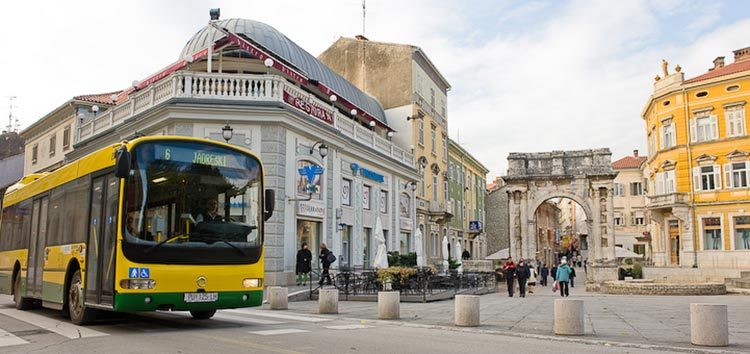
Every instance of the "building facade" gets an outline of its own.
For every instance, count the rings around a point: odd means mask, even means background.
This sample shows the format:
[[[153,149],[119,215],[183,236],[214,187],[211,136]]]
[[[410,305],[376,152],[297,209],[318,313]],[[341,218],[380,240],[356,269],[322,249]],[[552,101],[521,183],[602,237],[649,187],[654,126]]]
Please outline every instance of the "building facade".
[[[486,216],[485,221],[485,233],[487,240],[487,254],[491,255],[502,250],[509,251],[510,243],[509,220],[509,198],[508,193],[504,190],[505,182],[501,177],[497,177],[493,182],[487,185],[487,195],[485,201]]]
[[[647,261],[651,259],[647,239],[647,230],[645,212],[646,197],[644,191],[643,163],[646,164],[647,157],[639,155],[638,150],[634,150],[633,155],[624,157],[612,163],[612,167],[618,174],[614,181],[614,206],[615,242],[616,246],[629,250],[644,256]]]
[[[361,35],[356,38],[340,38],[318,57],[322,62],[366,92],[374,96],[383,104],[389,123],[396,131],[392,138],[397,145],[406,147],[414,154],[415,166],[420,175],[416,180],[417,204],[417,222],[425,237],[425,250],[428,260],[434,264],[442,264],[442,238],[448,235],[449,222],[453,214],[448,195],[448,170],[447,93],[451,86],[421,49],[417,46],[370,41]]]
[[[462,249],[470,251],[471,259],[483,259],[487,254],[487,239],[484,228],[486,213],[485,204],[486,192],[486,174],[490,171],[455,141],[449,138],[448,157],[448,174],[449,204],[453,208],[452,212],[453,216],[449,224],[452,245],[459,241],[462,245]]]
[[[686,81],[679,65],[670,74],[667,62],[662,62],[662,75],[656,77],[653,93],[642,111],[649,151],[646,169],[648,174],[647,203],[654,265],[708,268],[750,269],[750,138],[747,134],[747,102],[750,97],[750,47],[734,51],[734,62],[725,65],[724,57],[717,57],[710,71]]]
[[[276,211],[265,225],[264,252],[267,285],[293,284],[297,249],[306,242],[315,255],[321,242],[337,255],[336,267],[371,268],[376,246],[374,235],[376,225],[382,225],[388,250],[396,250],[414,236],[416,205],[414,194],[408,184],[418,178],[412,153],[398,146],[391,140],[394,130],[389,124],[381,104],[338,75],[271,26],[255,21],[240,19],[228,19],[214,22],[198,31],[187,43],[176,62],[111,98],[113,105],[93,116],[70,121],[75,132],[72,149],[64,155],[67,160],[75,159],[109,144],[140,135],[176,135],[223,140],[222,126],[231,126],[233,134],[228,142],[252,150],[262,159],[265,175],[265,187],[276,190]],[[299,171],[312,168],[323,173],[310,177]],[[312,267],[317,270],[317,256]]]
[[[535,258],[545,264],[555,264],[556,260],[556,254],[560,249],[559,229],[560,223],[561,211],[556,201],[549,200],[542,203],[537,209],[534,216],[537,231],[536,235],[537,253]]]

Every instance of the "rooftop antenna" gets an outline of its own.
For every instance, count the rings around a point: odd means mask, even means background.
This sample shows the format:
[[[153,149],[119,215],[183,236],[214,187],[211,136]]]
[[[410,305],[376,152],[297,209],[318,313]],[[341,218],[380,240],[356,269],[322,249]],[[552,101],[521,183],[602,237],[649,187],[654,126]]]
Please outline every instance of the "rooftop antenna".
[[[365,36],[365,32],[366,8],[366,0],[362,0],[362,36]]]
[[[13,131],[13,109],[14,107],[13,102],[16,98],[16,96],[8,96],[9,102],[9,112],[7,130],[9,133]],[[18,121],[16,118],[16,126],[18,125]]]

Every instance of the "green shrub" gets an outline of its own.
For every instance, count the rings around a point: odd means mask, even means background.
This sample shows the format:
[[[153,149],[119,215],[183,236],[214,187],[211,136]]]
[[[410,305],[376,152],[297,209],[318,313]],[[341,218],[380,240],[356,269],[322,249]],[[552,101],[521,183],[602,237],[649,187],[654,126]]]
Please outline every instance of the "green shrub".
[[[449,256],[448,260],[449,266],[449,270],[453,270],[458,268],[458,267],[462,265],[455,259]]]

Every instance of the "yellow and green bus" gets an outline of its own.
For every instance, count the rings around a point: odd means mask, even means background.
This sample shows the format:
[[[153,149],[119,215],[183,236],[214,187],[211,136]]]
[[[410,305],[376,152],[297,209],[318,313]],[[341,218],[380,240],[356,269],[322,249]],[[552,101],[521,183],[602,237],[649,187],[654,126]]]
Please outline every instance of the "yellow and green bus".
[[[130,312],[164,310],[189,311],[195,319],[211,318],[217,309],[261,306],[264,269],[263,246],[263,224],[273,214],[275,191],[263,189],[263,170],[260,160],[251,152],[229,144],[199,138],[159,136],[138,138],[107,147],[64,165],[53,172],[29,175],[8,189],[4,198],[0,223],[0,293],[12,294],[18,310],[41,306],[62,310],[69,315],[73,323],[84,324],[93,321],[98,310]]]

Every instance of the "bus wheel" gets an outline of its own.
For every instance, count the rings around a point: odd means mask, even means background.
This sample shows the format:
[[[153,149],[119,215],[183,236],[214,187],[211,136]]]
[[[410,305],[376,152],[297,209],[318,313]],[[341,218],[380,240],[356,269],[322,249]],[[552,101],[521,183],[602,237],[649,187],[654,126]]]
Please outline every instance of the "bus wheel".
[[[199,311],[195,310],[191,310],[190,313],[194,319],[198,320],[202,320],[209,319],[215,315],[216,311],[215,309],[213,310],[203,310]]]
[[[84,295],[82,286],[81,271],[77,270],[71,279],[68,290],[68,312],[72,323],[79,325],[83,325],[94,321],[96,314],[95,309],[87,308],[84,304]]]
[[[21,289],[21,277],[19,272],[15,277],[13,294],[15,295],[13,297],[15,305],[15,308],[21,310],[26,310],[31,308],[32,302],[30,299],[24,298],[21,294],[22,290]]]

